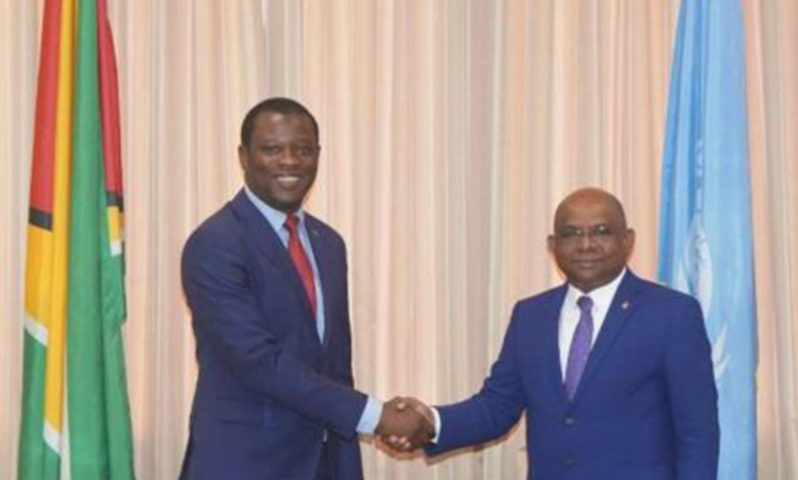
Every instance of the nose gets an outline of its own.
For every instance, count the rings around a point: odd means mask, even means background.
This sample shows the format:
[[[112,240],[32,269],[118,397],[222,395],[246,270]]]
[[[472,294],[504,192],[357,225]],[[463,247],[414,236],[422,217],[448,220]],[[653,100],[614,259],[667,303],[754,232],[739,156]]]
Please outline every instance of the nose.
[[[584,231],[579,235],[577,245],[580,250],[588,250],[596,246],[596,242],[595,237],[591,231]]]
[[[299,163],[299,159],[292,148],[285,148],[282,155],[280,155],[279,160],[280,165],[290,166]]]

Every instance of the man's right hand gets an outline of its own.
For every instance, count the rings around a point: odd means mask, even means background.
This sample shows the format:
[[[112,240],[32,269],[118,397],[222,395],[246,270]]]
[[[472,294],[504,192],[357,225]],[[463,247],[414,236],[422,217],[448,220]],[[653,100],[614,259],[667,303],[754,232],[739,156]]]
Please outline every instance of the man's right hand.
[[[380,439],[393,449],[399,452],[406,452],[418,449],[429,442],[435,435],[434,420],[431,410],[423,402],[411,397],[396,397],[384,404],[381,417],[375,432]]]

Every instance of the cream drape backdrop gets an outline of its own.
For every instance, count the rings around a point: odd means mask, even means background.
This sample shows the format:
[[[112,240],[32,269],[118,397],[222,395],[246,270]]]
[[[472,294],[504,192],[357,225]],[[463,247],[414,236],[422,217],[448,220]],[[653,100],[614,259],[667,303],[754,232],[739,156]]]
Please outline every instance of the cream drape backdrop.
[[[514,301],[561,282],[544,249],[555,203],[572,188],[595,183],[618,193],[639,236],[632,264],[638,273],[651,277],[655,272],[660,161],[677,1],[485,0],[261,0],[213,2],[182,0],[110,1],[121,80],[126,215],[128,320],[125,329],[138,478],[172,479],[180,468],[196,371],[190,322],[178,279],[181,245],[194,227],[236,192],[242,183],[235,155],[239,122],[250,105],[269,95],[290,95],[307,104],[321,123],[322,166],[308,208],[339,229],[349,244],[356,380],[360,388],[385,398],[410,393],[432,402],[456,401],[476,391],[497,353]],[[745,2],[759,329],[759,479],[798,479],[798,370],[798,340],[792,296],[798,287],[798,9],[792,0]],[[0,478],[13,478],[16,469],[22,361],[22,307],[29,170],[42,1],[0,0],[0,301]],[[421,459],[397,461],[363,443],[367,479],[522,479],[526,468],[522,425],[502,443],[458,454],[429,466]]]

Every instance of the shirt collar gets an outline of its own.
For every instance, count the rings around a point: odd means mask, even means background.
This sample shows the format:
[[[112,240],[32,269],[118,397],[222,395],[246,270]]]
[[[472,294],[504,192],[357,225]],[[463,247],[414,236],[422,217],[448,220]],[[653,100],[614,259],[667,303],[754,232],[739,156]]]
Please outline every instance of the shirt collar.
[[[592,299],[595,306],[604,310],[608,309],[611,302],[620,284],[628,269],[626,267],[610,282],[588,293],[583,292],[569,282],[564,304],[572,308],[577,308],[576,303],[581,296],[587,295]]]
[[[269,205],[263,201],[256,195],[245,185],[244,190],[246,195],[256,208],[269,223],[276,232],[280,232],[284,225],[287,218],[287,214]],[[304,211],[301,206],[294,214],[299,218],[299,223],[300,225],[304,223]]]

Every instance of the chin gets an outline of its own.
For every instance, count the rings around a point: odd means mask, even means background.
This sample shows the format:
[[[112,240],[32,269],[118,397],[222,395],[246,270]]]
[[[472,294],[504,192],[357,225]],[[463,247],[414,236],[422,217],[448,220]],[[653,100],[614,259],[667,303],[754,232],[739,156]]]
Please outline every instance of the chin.
[[[301,205],[302,204],[293,204],[279,203],[273,206],[276,208],[276,209],[289,214],[294,212],[298,210]]]
[[[586,293],[600,286],[601,282],[595,279],[574,278],[574,276],[573,281],[569,281],[570,283]]]

